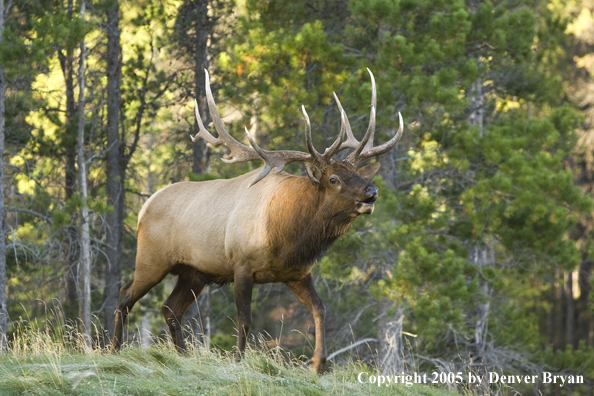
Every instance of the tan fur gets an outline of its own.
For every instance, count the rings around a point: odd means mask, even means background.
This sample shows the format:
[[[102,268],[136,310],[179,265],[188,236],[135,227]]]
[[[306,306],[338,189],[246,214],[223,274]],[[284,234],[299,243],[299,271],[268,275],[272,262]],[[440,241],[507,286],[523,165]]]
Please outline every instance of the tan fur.
[[[176,347],[181,351],[186,349],[178,320],[206,284],[234,282],[238,315],[238,350],[244,351],[251,323],[251,296],[253,284],[282,282],[312,311],[316,325],[316,347],[313,360],[315,371],[323,371],[325,363],[324,321],[325,309],[314,287],[311,269],[315,262],[338,237],[348,231],[354,219],[360,214],[361,205],[373,206],[378,191],[370,182],[359,175],[352,164],[332,161],[323,171],[316,170],[318,177],[315,182],[308,177],[272,173],[249,188],[259,170],[231,179],[200,182],[181,182],[166,187],[154,194],[145,204],[139,213],[138,230],[138,246],[134,278],[121,289],[119,309],[116,316],[112,350],[119,349],[123,332],[123,322],[134,304],[169,273],[179,276],[177,284],[162,309]],[[368,170],[361,173],[369,178],[374,172]]]
[[[169,272],[174,265],[182,263],[207,274],[232,278],[237,265],[249,266],[252,273],[264,283],[285,281],[290,274],[280,274],[275,277],[268,273],[275,268],[275,261],[270,252],[271,242],[266,219],[276,217],[280,221],[271,223],[287,229],[287,218],[306,218],[308,211],[294,204],[296,200],[307,201],[306,193],[313,196],[315,188],[309,179],[285,174],[271,175],[252,187],[247,187],[257,170],[234,179],[203,182],[184,182],[171,185],[159,191],[146,202],[139,215],[138,232],[139,249],[136,265],[136,277],[146,274],[158,274],[164,271]],[[293,215],[290,210],[295,207],[299,208]],[[286,229],[276,231],[282,234]]]
[[[259,283],[283,282],[312,313],[315,326],[315,346],[311,369],[319,373],[324,372],[326,361],[325,334],[325,307],[316,291],[311,269],[316,261],[340,235],[346,233],[357,216],[372,213],[379,190],[369,182],[379,168],[379,163],[371,163],[356,170],[356,165],[365,159],[381,154],[391,149],[401,137],[403,129],[402,119],[399,113],[400,128],[391,140],[378,147],[372,147],[375,125],[376,92],[373,74],[368,68],[372,85],[372,96],[369,128],[361,142],[355,139],[348,120],[336,95],[336,101],[341,113],[341,133],[335,142],[321,155],[313,146],[309,118],[304,108],[306,144],[310,153],[283,150],[271,152],[260,149],[246,128],[251,147],[239,143],[224,128],[210,88],[208,71],[205,80],[206,95],[211,117],[218,134],[216,138],[205,129],[196,104],[195,111],[199,132],[191,141],[202,138],[215,146],[225,145],[231,152],[222,159],[231,162],[265,160],[265,167],[234,179],[178,183],[162,189],[147,201],[139,214],[136,267],[133,279],[121,288],[111,350],[120,349],[123,333],[123,324],[134,304],[169,273],[178,275],[177,284],[163,306],[162,311],[176,347],[180,352],[187,350],[179,321],[188,307],[208,284],[233,282],[238,316],[238,352],[244,353],[251,324],[251,306],[253,285]],[[275,168],[280,169],[294,161],[304,162],[308,177],[269,173]],[[344,161],[332,160],[335,153],[347,148],[355,149]]]

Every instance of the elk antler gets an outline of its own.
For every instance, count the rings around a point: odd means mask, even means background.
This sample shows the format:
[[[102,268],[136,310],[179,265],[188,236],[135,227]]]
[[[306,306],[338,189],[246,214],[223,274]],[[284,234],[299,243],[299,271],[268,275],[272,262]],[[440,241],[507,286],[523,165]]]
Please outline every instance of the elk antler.
[[[371,157],[380,155],[392,149],[398,142],[402,136],[403,132],[403,120],[400,112],[398,113],[399,121],[399,127],[397,131],[393,137],[387,142],[381,145],[376,147],[372,147],[363,151],[357,159],[356,162],[357,163]]]
[[[215,146],[226,145],[232,152],[224,156],[222,160],[227,163],[232,163],[253,160],[262,160],[262,158],[251,148],[237,141],[228,133],[223,124],[215,104],[210,87],[209,80],[209,74],[205,69],[206,81],[206,93],[209,110],[215,128],[219,136],[216,138],[206,130],[200,116],[197,102],[195,99],[195,114],[199,128],[198,134],[194,137],[190,136],[193,142],[200,138],[204,139],[209,143]]]
[[[209,112],[218,135],[216,138],[206,130],[199,113],[197,101],[195,101],[195,114],[200,131],[193,138],[191,135],[192,142],[201,137],[214,146],[224,145],[230,149],[230,153],[225,155],[222,160],[227,163],[233,163],[254,160],[263,160],[266,164],[250,184],[251,187],[269,174],[274,167],[277,173],[281,172],[287,164],[295,161],[312,162],[323,168],[329,164],[333,155],[342,150],[348,148],[356,149],[346,158],[349,162],[355,165],[367,158],[381,154],[391,149],[399,140],[403,131],[402,117],[399,112],[400,127],[395,136],[389,141],[377,147],[373,147],[373,139],[375,130],[376,98],[376,89],[374,76],[371,71],[367,69],[371,77],[372,87],[372,96],[369,128],[360,143],[353,134],[347,117],[335,93],[334,97],[341,113],[341,129],[338,137],[332,145],[321,154],[314,148],[311,133],[311,123],[303,105],[302,110],[305,121],[305,138],[309,154],[299,151],[287,150],[267,151],[259,147],[247,129],[245,129],[249,141],[252,147],[247,146],[234,139],[225,129],[218,111],[210,88],[208,72],[205,68],[205,86]],[[347,140],[343,141],[346,132]]]
[[[253,160],[263,160],[265,165],[251,183],[250,187],[268,175],[273,168],[277,168],[276,173],[281,172],[287,164],[296,161],[311,162],[318,158],[319,154],[315,150],[309,154],[302,152],[290,150],[267,151],[260,148],[256,143],[246,127],[246,132],[252,148],[249,147],[237,141],[228,133],[223,124],[220,115],[218,111],[210,88],[208,71],[205,70],[206,81],[205,81],[207,100],[210,114],[215,128],[219,136],[215,137],[206,130],[201,119],[198,109],[198,105],[195,100],[195,114],[199,128],[199,132],[195,137],[191,137],[193,141],[201,137],[214,146],[226,145],[232,152],[222,158],[225,163],[232,163]],[[311,128],[306,128],[306,141],[311,141]],[[309,127],[309,122],[307,119],[307,124]],[[343,137],[339,135],[339,140]]]
[[[347,140],[341,144],[338,151],[348,148],[356,149],[345,159],[354,165],[368,158],[382,154],[392,149],[401,138],[403,130],[402,114],[398,113],[400,126],[394,137],[387,142],[377,147],[373,147],[373,141],[375,130],[376,105],[377,97],[374,74],[367,68],[370,75],[372,86],[372,95],[369,126],[366,133],[360,143],[354,136],[347,116],[341,117],[342,127],[346,130]],[[337,105],[342,115],[344,111],[336,94],[333,93]]]

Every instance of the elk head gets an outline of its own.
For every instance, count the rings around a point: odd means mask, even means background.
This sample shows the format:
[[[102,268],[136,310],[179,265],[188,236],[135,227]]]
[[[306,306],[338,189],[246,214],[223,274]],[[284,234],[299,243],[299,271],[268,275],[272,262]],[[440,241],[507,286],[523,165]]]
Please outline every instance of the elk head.
[[[341,129],[339,135],[332,145],[321,154],[313,146],[310,120],[303,105],[302,110],[305,121],[305,133],[306,143],[309,153],[289,150],[268,151],[261,149],[245,127],[245,131],[252,147],[248,147],[234,139],[225,129],[215,104],[209,84],[209,76],[206,70],[206,92],[209,112],[219,136],[215,137],[206,130],[199,115],[197,102],[195,106],[195,113],[200,132],[192,138],[192,142],[201,137],[214,146],[225,145],[230,149],[230,154],[223,156],[223,162],[230,163],[254,160],[264,161],[264,166],[251,183],[250,188],[265,177],[276,167],[276,173],[281,172],[288,163],[299,161],[304,162],[307,174],[323,195],[323,202],[333,206],[334,212],[351,218],[359,215],[373,213],[374,203],[378,196],[377,189],[370,181],[381,165],[377,162],[357,168],[358,164],[368,158],[382,154],[392,149],[403,135],[403,121],[399,112],[399,128],[394,136],[387,142],[377,147],[372,147],[375,130],[376,102],[376,88],[374,76],[368,68],[372,84],[372,95],[369,126],[362,140],[358,141],[354,136],[348,119],[335,92],[334,97],[341,114]],[[347,148],[355,150],[344,160],[331,159],[335,154]]]

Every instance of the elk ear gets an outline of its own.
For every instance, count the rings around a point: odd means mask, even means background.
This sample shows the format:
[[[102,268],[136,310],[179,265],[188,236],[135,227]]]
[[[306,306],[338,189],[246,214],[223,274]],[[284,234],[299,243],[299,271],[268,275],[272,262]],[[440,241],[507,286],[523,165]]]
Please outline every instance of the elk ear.
[[[321,169],[314,164],[310,162],[305,162],[306,171],[309,177],[314,183],[319,184],[322,177],[322,173]]]
[[[364,179],[368,181],[372,179],[379,169],[381,165],[378,161],[373,163],[369,164],[357,169],[357,173]]]

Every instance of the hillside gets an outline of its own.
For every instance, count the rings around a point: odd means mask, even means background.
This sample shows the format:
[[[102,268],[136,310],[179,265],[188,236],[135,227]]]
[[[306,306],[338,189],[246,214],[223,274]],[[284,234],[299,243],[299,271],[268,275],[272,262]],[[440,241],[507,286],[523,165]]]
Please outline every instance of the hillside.
[[[146,349],[134,347],[126,348],[116,356],[92,351],[86,353],[68,352],[62,347],[41,341],[36,346],[10,351],[0,357],[0,395],[4,396],[30,394],[35,395],[241,395],[412,395],[441,396],[458,395],[433,386],[416,384],[409,387],[400,384],[387,386],[358,382],[357,377],[360,372],[367,371],[373,376],[372,371],[361,365],[351,364],[346,367],[336,367],[330,373],[319,376],[294,364],[289,365],[261,352],[250,351],[240,363],[231,355],[196,350],[185,356],[178,355],[170,345],[163,344]]]

